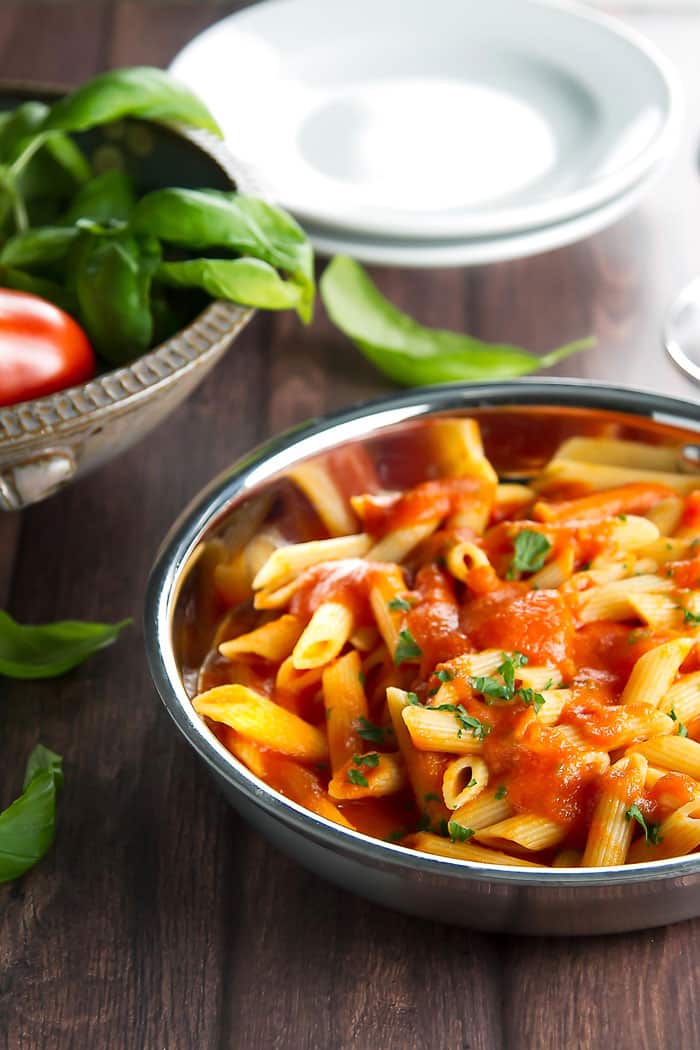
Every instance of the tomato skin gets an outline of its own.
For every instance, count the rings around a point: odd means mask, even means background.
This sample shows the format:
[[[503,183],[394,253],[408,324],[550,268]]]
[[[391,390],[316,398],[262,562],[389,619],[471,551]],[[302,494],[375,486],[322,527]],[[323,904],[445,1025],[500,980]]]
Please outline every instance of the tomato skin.
[[[54,305],[36,296],[0,288],[0,407],[48,395],[86,381],[95,375],[95,355],[84,331],[70,316]]]

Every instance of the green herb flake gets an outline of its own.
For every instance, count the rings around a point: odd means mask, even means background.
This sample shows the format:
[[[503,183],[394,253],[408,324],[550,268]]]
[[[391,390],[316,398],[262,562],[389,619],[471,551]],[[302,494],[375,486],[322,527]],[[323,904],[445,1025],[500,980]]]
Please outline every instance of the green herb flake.
[[[366,677],[364,672],[360,671],[358,675],[358,680],[360,684],[364,687],[366,683]]]
[[[625,811],[625,819],[629,822],[632,818],[639,824],[643,831],[646,845],[657,845],[663,840],[659,833],[660,824],[656,823],[648,823],[637,804],[633,804]]]
[[[406,696],[408,704],[412,706],[422,706],[415,692],[407,692]]]
[[[476,786],[478,781],[474,778],[472,778],[467,785],[467,788],[471,788]]]
[[[689,623],[695,625],[700,624],[700,614],[695,614],[690,610],[684,607],[683,611],[684,615],[684,622]]]
[[[542,694],[529,687],[525,688],[521,687],[518,691],[517,694],[522,700],[526,706],[532,706],[537,714],[546,701]]]
[[[350,783],[356,786],[368,788],[369,784],[366,778],[359,769],[350,767],[347,772],[347,778]]]
[[[436,677],[443,683],[451,682],[454,678],[454,674],[451,670],[447,669],[441,669],[436,672]]]
[[[507,792],[507,787],[504,785],[500,785],[496,791],[494,797],[497,800],[502,800],[506,796]]]
[[[627,515],[622,513],[617,516],[619,521],[624,522],[622,523],[627,522]]]
[[[451,841],[456,842],[463,842],[467,841],[474,836],[475,832],[472,828],[466,827],[461,825],[455,821],[450,821],[448,824],[448,831]]]
[[[680,721],[673,705],[669,713],[673,721],[678,723],[677,735],[681,737],[688,737],[688,732],[687,727]]]
[[[430,830],[431,826],[431,822],[429,814],[426,812],[424,812],[418,822],[415,829],[417,832],[421,832]]]
[[[394,730],[389,727],[383,727],[376,725],[363,716],[359,716],[357,721],[358,729],[358,735],[363,739],[373,743],[382,743],[386,734],[391,734]]]
[[[442,802],[441,798],[438,794],[431,792],[424,795],[424,801],[428,802],[432,801],[437,802]]]
[[[394,597],[388,601],[387,606],[390,611],[398,611],[407,612],[412,609],[412,604],[407,600],[401,597]]]
[[[543,567],[547,553],[551,550],[553,544],[541,533],[531,529],[523,529],[514,539],[514,556],[510,568],[513,573],[518,571],[531,572],[537,571]]]
[[[353,763],[357,766],[365,766],[369,768],[375,768],[379,765],[380,757],[377,752],[372,752],[362,755],[353,755]]]
[[[405,662],[419,659],[422,655],[422,651],[408,629],[402,629],[399,634],[399,639],[394,656],[394,661],[397,666]]]

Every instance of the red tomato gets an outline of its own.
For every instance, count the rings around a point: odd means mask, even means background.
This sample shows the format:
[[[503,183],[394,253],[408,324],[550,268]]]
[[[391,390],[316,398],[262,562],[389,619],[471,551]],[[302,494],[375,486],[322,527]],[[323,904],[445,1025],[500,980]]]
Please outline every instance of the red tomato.
[[[0,288],[0,406],[13,404],[53,393],[88,380],[95,374],[95,355],[84,331],[71,317],[54,305],[34,295]]]

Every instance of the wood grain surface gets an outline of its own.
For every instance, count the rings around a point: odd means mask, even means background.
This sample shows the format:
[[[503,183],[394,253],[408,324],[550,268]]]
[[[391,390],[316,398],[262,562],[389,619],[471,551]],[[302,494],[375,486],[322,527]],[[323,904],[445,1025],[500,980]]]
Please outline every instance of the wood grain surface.
[[[145,580],[160,539],[185,502],[214,474],[267,435],[317,414],[391,389],[319,314],[307,332],[288,316],[259,316],[208,380],[150,439],[62,494],[22,515],[0,516],[0,600],[18,619],[38,622],[66,616],[111,620],[133,615],[135,622],[119,643],[62,680],[3,684],[0,706],[0,804],[5,806],[19,789],[25,757],[38,739],[66,756],[58,842],[44,861],[19,883],[0,888],[0,1050],[243,1050],[338,1050],[367,1046],[382,1050],[570,1050],[614,1046],[620,1050],[696,1050],[700,1045],[700,1016],[692,1005],[700,987],[700,921],[622,937],[553,940],[484,935],[392,914],[327,885],[273,850],[224,803],[195,757],[180,740],[157,699],[146,669],[140,621]],[[659,335],[663,310],[676,289],[700,268],[700,184],[697,161],[700,126],[700,14],[649,13],[625,16],[673,59],[686,86],[687,114],[683,140],[670,167],[635,214],[589,241],[539,257],[486,268],[424,272],[372,271],[385,292],[424,321],[542,350],[593,331],[599,348],[563,364],[557,371],[695,397],[697,392],[662,354]],[[6,0],[0,6],[0,68],[4,77],[73,83],[104,67],[135,63],[165,64],[186,40],[222,13],[217,4],[53,3]]]

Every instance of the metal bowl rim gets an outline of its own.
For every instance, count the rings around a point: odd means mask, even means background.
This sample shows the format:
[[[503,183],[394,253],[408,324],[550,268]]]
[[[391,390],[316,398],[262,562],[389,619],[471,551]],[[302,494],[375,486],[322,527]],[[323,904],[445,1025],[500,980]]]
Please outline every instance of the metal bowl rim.
[[[146,652],[151,675],[168,713],[191,746],[223,781],[289,828],[333,852],[353,855],[357,860],[425,877],[434,876],[525,886],[593,888],[651,882],[700,874],[700,855],[608,868],[523,868],[482,864],[421,853],[344,828],[315,814],[271,789],[225,749],[196,715],[180,679],[172,648],[171,623],[183,570],[198,542],[232,504],[245,498],[245,490],[279,474],[281,457],[291,462],[343,443],[343,430],[350,426],[354,440],[399,422],[419,419],[441,412],[472,407],[500,407],[534,405],[588,408],[619,412],[700,431],[700,403],[634,388],[574,379],[540,378],[475,384],[449,384],[415,389],[408,393],[367,401],[348,410],[330,413],[290,429],[259,446],[211,481],[182,512],[162,543],[148,580],[145,602],[144,625]],[[300,453],[299,449],[315,443],[316,447]]]

